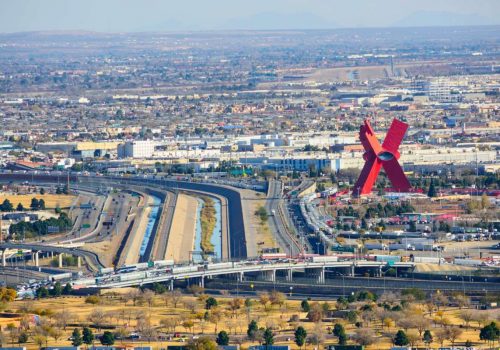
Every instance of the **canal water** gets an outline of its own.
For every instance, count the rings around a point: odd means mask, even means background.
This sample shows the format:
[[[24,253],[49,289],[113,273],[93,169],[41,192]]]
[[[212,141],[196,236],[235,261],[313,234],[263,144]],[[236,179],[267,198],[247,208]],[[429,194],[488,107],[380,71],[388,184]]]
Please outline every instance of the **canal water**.
[[[145,253],[148,246],[157,217],[159,212],[160,207],[159,206],[161,202],[160,198],[150,195],[150,196],[153,200],[153,205],[149,214],[148,219],[147,225],[145,233],[140,249],[140,256],[142,257]]]
[[[211,197],[214,203],[214,205],[216,220],[215,226],[211,236],[210,240],[214,247],[214,253],[211,259],[216,260],[221,260],[222,248],[221,221],[222,220],[221,213],[221,204],[220,200]],[[204,202],[201,198],[197,197],[198,203],[196,222],[195,241],[194,251],[201,252],[201,212],[204,206]],[[193,254],[192,260],[196,262],[200,262],[203,260],[201,254]]]

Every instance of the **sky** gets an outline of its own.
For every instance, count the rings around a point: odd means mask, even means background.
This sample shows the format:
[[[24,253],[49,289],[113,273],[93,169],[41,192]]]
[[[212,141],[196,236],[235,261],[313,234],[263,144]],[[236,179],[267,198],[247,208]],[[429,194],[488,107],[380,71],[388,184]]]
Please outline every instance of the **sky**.
[[[500,0],[0,0],[0,32],[49,31],[59,30],[69,31],[124,32],[253,29],[257,30],[276,29],[317,29],[375,27],[459,25],[469,25],[500,24]]]

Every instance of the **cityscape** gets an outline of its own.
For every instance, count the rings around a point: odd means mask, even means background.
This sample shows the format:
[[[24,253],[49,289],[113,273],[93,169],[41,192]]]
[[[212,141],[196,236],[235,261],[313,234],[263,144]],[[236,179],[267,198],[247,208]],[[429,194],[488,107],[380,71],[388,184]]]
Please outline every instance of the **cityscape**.
[[[466,4],[457,5],[457,13],[433,12],[404,13],[384,5],[373,12],[373,24],[362,26],[348,22],[352,15],[327,21],[323,18],[345,1],[295,1],[277,17],[275,4],[229,5],[217,0],[210,7],[197,0],[171,4],[180,21],[156,27],[152,20],[165,11],[167,2],[146,0],[153,13],[145,15],[139,1],[124,2],[115,15],[144,21],[142,29],[83,11],[81,1],[51,0],[35,14],[26,0],[19,4],[0,4],[0,76],[0,349],[105,350],[251,350],[500,349],[500,23],[493,13],[500,8],[494,1],[484,0],[480,14]],[[256,15],[233,20],[237,8]],[[432,4],[425,0],[411,9],[427,11]],[[359,19],[369,15],[369,7],[359,6]],[[55,18],[64,3],[68,18]],[[437,0],[435,12],[452,0]],[[398,24],[386,12],[405,17]],[[88,7],[98,12],[97,2],[90,0]],[[192,16],[180,16],[192,4]],[[99,8],[104,14],[115,0]],[[200,21],[203,10],[211,20]],[[13,18],[4,15],[15,8]]]

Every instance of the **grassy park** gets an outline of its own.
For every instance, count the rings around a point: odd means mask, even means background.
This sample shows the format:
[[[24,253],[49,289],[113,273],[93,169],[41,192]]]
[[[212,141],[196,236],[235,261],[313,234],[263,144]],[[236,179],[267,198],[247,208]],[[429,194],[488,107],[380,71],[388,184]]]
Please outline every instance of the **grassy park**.
[[[0,320],[2,344],[17,344],[21,339],[29,349],[41,346],[70,345],[69,338],[76,327],[80,331],[87,326],[97,338],[105,332],[111,332],[115,344],[144,345],[149,344],[156,348],[172,345],[187,345],[206,337],[215,340],[221,331],[226,331],[229,344],[238,344],[244,349],[251,345],[271,343],[276,344],[288,344],[296,349],[342,343],[366,345],[366,349],[389,349],[394,343],[435,348],[445,345],[487,347],[488,341],[479,339],[480,329],[498,320],[500,314],[494,310],[476,310],[471,308],[469,299],[460,294],[448,295],[436,292],[431,298],[418,290],[410,289],[400,294],[388,292],[377,297],[369,292],[358,292],[347,299],[341,298],[335,301],[288,300],[289,296],[279,292],[262,292],[250,298],[231,297],[222,291],[222,295],[209,296],[196,286],[187,291],[166,291],[162,285],[156,285],[152,290],[131,288],[108,291],[100,296],[48,296],[43,292],[40,299],[8,302],[4,301]],[[138,334],[141,338],[132,340],[131,334]],[[38,321],[34,322],[34,315],[38,315]]]

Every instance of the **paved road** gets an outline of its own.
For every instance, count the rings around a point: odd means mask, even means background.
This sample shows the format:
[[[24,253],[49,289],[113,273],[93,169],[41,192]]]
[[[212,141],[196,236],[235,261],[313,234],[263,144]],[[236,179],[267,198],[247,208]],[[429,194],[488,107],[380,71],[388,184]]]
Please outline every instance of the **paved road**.
[[[64,253],[70,255],[79,256],[85,259],[90,266],[92,270],[97,271],[100,267],[104,267],[100,260],[97,254],[92,252],[79,249],[62,247],[36,243],[0,243],[0,249],[27,249],[35,251],[51,252],[58,253]]]
[[[283,217],[287,213],[284,213],[282,200],[282,184],[280,181],[272,180],[269,183],[268,193],[266,203],[266,210],[270,216],[268,221],[270,228],[282,249],[282,251],[292,256],[296,256],[302,251],[299,243],[288,228]]]
[[[159,224],[155,234],[155,239],[154,244],[151,255],[151,260],[164,260],[166,255],[168,241],[173,220],[175,208],[177,201],[177,193],[173,191],[165,191],[166,195],[165,200]]]

